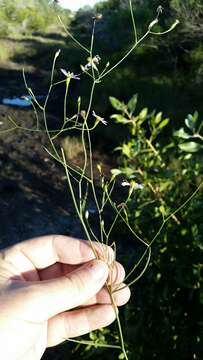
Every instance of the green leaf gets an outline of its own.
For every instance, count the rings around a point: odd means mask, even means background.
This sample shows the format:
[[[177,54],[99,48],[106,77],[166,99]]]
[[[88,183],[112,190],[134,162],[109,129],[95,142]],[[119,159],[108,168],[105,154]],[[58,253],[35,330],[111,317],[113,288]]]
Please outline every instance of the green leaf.
[[[122,153],[128,157],[130,157],[130,148],[127,144],[123,144],[122,149]]]
[[[161,182],[159,186],[159,191],[162,192],[167,190],[172,186],[172,182],[170,181],[164,181],[166,182]]]
[[[158,128],[161,129],[168,125],[168,124],[170,120],[171,119],[167,118],[165,119],[159,124]]]
[[[143,108],[142,110],[136,118],[136,122],[137,122],[139,126],[141,126],[143,122],[147,119],[148,112],[148,108]]]
[[[186,142],[178,145],[181,150],[187,152],[193,152],[191,153],[197,152],[203,149],[203,145],[201,145],[195,142]]]
[[[124,353],[120,353],[119,357],[117,358],[120,360],[126,359],[125,358],[125,357]]]
[[[146,108],[142,109],[142,110],[139,114],[139,120],[143,121],[142,122],[146,119],[148,112],[148,108]]]
[[[159,112],[155,117],[154,122],[156,123],[154,124],[159,124],[162,119],[162,112]]]
[[[180,128],[179,130],[175,131],[174,131],[173,135],[179,138],[186,139],[192,138],[191,137],[191,135],[186,132],[185,132],[184,128]]]
[[[159,207],[160,213],[161,213],[164,218],[166,214],[166,212],[165,207],[162,205]]]
[[[199,115],[198,111],[195,111],[193,115],[193,118],[195,122],[198,120]]]
[[[130,121],[123,116],[124,115],[118,114],[115,114],[111,115],[111,118],[117,120],[115,121],[119,123],[126,124],[130,122]]]
[[[136,93],[129,101],[127,105],[127,107],[131,114],[133,114],[136,108],[138,97],[138,96]]]
[[[124,168],[122,173],[126,175],[127,178],[133,178],[134,177],[135,169],[134,168],[126,167]]]
[[[126,105],[125,104],[114,97],[109,97],[110,102],[113,107],[117,110],[120,111],[124,111],[126,109]]]
[[[111,169],[111,173],[113,178],[114,178],[122,173],[122,171],[118,169]]]
[[[188,114],[187,118],[185,120],[185,125],[192,131],[196,130],[195,129],[196,122],[197,118],[197,115],[194,114],[194,116],[190,114]]]

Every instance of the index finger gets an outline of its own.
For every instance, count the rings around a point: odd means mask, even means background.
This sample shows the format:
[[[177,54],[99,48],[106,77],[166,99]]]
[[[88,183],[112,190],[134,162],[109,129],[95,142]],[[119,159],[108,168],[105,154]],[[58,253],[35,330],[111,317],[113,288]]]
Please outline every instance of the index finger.
[[[24,241],[6,250],[8,256],[12,254],[12,260],[14,261],[15,256],[15,266],[17,262],[22,272],[32,270],[33,268],[42,269],[47,267],[57,262],[74,265],[75,264],[80,264],[92,260],[98,255],[99,258],[109,263],[113,261],[114,254],[112,249],[108,246],[96,242],[83,240],[61,235],[48,235]],[[23,256],[26,258],[23,262]]]

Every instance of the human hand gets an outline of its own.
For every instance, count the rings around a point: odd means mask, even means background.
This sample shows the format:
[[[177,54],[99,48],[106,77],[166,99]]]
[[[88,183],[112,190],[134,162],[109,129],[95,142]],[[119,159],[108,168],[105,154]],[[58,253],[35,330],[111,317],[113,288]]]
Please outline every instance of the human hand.
[[[89,242],[64,236],[53,235],[36,238],[19,243],[0,252],[0,344],[1,358],[7,360],[39,360],[47,347],[56,345],[68,338],[82,335],[96,329],[109,325],[115,318],[115,311],[113,307],[105,284],[111,281],[111,286],[122,283],[125,275],[122,265],[114,261],[114,254],[110,247],[93,242],[93,246],[99,258],[105,261],[95,259],[95,255]],[[126,287],[114,293],[114,299],[117,306],[125,304],[130,296],[130,290]]]

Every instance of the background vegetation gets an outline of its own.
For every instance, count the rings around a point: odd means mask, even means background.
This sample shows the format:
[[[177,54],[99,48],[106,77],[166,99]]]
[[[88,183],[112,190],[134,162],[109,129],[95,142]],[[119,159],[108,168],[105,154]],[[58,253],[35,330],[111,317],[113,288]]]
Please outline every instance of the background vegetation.
[[[119,157],[115,174],[130,181],[135,181],[143,186],[143,191],[136,191],[134,199],[129,206],[130,222],[147,241],[156,231],[162,218],[174,210],[186,200],[202,180],[203,174],[202,162],[203,76],[203,8],[202,0],[165,0],[161,1],[134,0],[133,4],[139,34],[144,33],[152,19],[156,16],[157,6],[163,6],[159,29],[163,30],[172,23],[176,17],[181,22],[174,32],[162,37],[149,37],[129,58],[120,68],[105,79],[94,99],[94,109],[112,124],[96,134],[95,142],[106,152],[116,148]],[[171,220],[157,239],[153,246],[153,255],[149,268],[142,279],[136,284],[131,303],[122,312],[125,336],[128,341],[130,359],[189,360],[201,359],[203,355],[201,345],[203,330],[202,312],[203,308],[203,296],[201,290],[202,279],[203,195],[201,190],[192,202]],[[103,15],[96,28],[96,51],[100,56],[104,65],[108,60],[112,64],[127,50],[133,41],[128,2],[127,0],[110,0],[99,4],[93,9],[87,7],[79,11],[74,15],[55,6],[49,6],[46,0],[27,1],[19,0],[1,0],[0,6],[0,76],[8,85],[4,87],[3,92],[18,96],[23,94],[16,92],[16,83],[19,84],[20,70],[24,65],[29,76],[33,76],[34,89],[41,93],[45,92],[48,72],[50,68],[54,52],[61,47],[62,55],[58,65],[76,73],[80,72],[80,64],[86,64],[86,55],[78,49],[58,22],[57,13],[61,16],[65,25],[84,45],[89,43],[93,16],[97,12]],[[142,249],[131,243],[127,233],[121,230],[114,234],[121,242],[121,256],[127,267],[130,267],[132,248],[139,256]],[[117,358],[117,353],[89,348],[83,349],[79,347],[74,357],[82,353],[83,358],[93,358],[102,359],[105,355],[109,360]],[[45,358],[63,359],[67,358],[67,346],[64,351],[51,350],[46,353]],[[89,96],[88,79],[80,83],[79,91],[85,105]],[[53,99],[49,111],[55,113],[57,104],[59,109],[64,89],[63,86]],[[111,341],[116,336],[113,327],[97,335]],[[125,111],[133,94],[140,94],[131,103],[131,118],[126,118]],[[73,95],[70,104],[73,110],[75,97],[79,95],[77,84],[71,90]],[[157,153],[150,150],[146,140],[150,140]],[[109,101],[109,95],[118,98],[120,102]]]
[[[177,18],[181,21],[175,32],[162,38],[150,36],[129,59],[122,66],[119,72],[113,72],[103,84],[100,100],[95,99],[97,109],[106,114],[110,113],[108,98],[111,94],[126,101],[134,92],[140,94],[140,107],[145,106],[163,111],[166,115],[173,116],[178,127],[187,113],[198,110],[201,116],[203,112],[202,98],[203,50],[202,44],[203,30],[202,22],[203,6],[200,0],[187,0],[183,2],[176,0],[162,0],[163,12],[161,16],[160,28],[163,30]],[[13,62],[32,65],[42,71],[50,68],[52,55],[57,48],[62,48],[64,56],[61,61],[63,65],[65,60],[67,68],[71,67],[72,70],[79,71],[78,63],[84,63],[85,54],[81,52],[68,38],[64,39],[65,34],[59,23],[56,15],[60,14],[66,24],[70,24],[71,33],[78,37],[84,44],[89,42],[89,37],[91,29],[91,17],[95,14],[95,10],[87,7],[78,11],[74,17],[68,12],[60,10],[57,6],[48,6],[47,0],[28,1],[18,0],[14,2],[1,0],[0,17],[1,56],[6,63],[8,58]],[[96,5],[96,11],[101,12],[104,17],[97,23],[96,34],[96,48],[104,63],[108,60],[112,63],[123,53],[128,49],[133,40],[127,0],[110,0]],[[159,1],[139,0],[133,0],[139,35],[144,32],[152,18],[154,18]],[[80,94],[87,98],[86,82]]]

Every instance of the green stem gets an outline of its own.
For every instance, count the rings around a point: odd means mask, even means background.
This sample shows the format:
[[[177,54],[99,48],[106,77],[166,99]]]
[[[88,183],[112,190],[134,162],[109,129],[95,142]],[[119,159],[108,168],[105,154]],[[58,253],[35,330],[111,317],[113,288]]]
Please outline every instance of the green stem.
[[[90,53],[89,49],[84,46],[70,33],[65,26],[61,18],[60,17],[59,15],[58,18],[63,28],[66,33],[78,46],[84,50],[89,54]]]
[[[120,341],[121,347],[121,349],[124,355],[125,360],[128,360],[128,357],[126,352],[125,345],[124,341],[122,328],[119,316],[118,309],[118,308],[115,302],[111,288],[108,284],[107,287],[111,300],[112,304],[113,305],[116,317],[118,329]]]
[[[133,11],[132,0],[129,0],[129,3],[131,16],[133,27],[135,39],[135,43],[139,42],[138,41],[137,31],[135,21],[134,15]]]
[[[86,345],[88,345],[96,347],[100,347],[116,349],[121,349],[121,347],[116,345],[107,344],[103,344],[98,342],[96,342],[85,340],[79,340],[73,339],[67,338],[69,339],[65,339],[65,340],[79,344]]]
[[[117,63],[108,70],[101,76],[99,77],[99,81],[100,80],[104,77],[111,72],[122,63],[124,62],[124,61],[135,49],[149,34],[150,33],[149,30],[130,48],[130,49]]]
[[[89,233],[83,218],[83,216],[80,211],[75,195],[71,181],[68,169],[64,152],[63,148],[61,148],[62,156],[65,170],[67,178],[68,184],[71,194],[74,206],[78,216],[82,225],[88,240],[89,240],[90,244],[91,247],[95,256],[95,258],[98,258],[97,252],[96,252],[92,243],[92,241]]]

